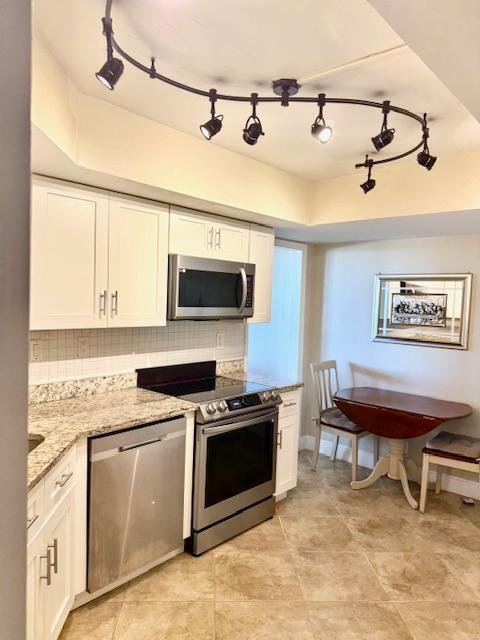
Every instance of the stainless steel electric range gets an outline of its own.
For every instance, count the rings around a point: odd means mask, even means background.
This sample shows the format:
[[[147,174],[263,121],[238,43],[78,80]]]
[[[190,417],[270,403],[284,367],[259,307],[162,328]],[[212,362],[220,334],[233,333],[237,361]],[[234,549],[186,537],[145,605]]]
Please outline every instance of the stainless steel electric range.
[[[138,370],[138,386],[200,404],[196,414],[192,521],[192,535],[186,546],[196,556],[222,542],[273,516],[275,507],[274,497],[278,422],[278,406],[282,401],[278,391],[262,385],[216,376],[216,362],[208,362]]]

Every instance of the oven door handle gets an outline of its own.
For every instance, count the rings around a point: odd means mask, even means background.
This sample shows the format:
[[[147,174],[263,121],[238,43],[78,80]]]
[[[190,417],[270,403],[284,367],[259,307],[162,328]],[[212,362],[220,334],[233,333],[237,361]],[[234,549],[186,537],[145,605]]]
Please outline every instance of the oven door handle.
[[[244,267],[240,267],[239,272],[241,277],[242,285],[242,295],[241,302],[239,308],[240,313],[243,312],[246,304],[248,287],[247,286],[247,279],[246,272]]]
[[[204,427],[202,429],[202,435],[210,435],[224,433],[254,425],[260,422],[265,422],[274,421],[278,414],[278,408],[277,410],[263,415],[259,415],[255,418],[218,426]]]

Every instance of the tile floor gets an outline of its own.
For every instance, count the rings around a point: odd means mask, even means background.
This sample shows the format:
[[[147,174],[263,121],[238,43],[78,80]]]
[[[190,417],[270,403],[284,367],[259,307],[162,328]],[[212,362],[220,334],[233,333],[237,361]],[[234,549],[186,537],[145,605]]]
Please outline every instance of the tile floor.
[[[222,545],[199,558],[181,555],[107,596],[73,612],[66,624],[61,640],[423,640],[480,640],[480,505],[466,507],[459,496],[445,493],[438,497],[429,493],[426,515],[412,511],[406,503],[398,483],[385,479],[365,490],[354,492],[349,488],[350,466],[321,457],[316,474],[308,470],[309,454],[300,452],[299,487],[278,506],[275,518]]]

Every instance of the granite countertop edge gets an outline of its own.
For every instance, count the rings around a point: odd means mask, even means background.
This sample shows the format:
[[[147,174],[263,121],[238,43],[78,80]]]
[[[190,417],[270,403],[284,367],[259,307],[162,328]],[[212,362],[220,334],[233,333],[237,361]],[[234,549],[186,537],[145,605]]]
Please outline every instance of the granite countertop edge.
[[[110,409],[80,409],[73,415],[54,415],[37,419],[30,417],[28,432],[31,439],[43,437],[44,439],[28,456],[27,487],[29,491],[35,487],[73,446],[81,439],[115,432],[149,423],[150,422],[182,416],[195,411],[198,405],[169,396],[134,388],[126,390],[103,393],[81,399],[91,402],[92,398],[102,399],[115,394],[119,401]],[[54,405],[57,410],[61,405],[65,406],[75,400],[78,406],[80,398],[74,398],[66,400],[43,403],[35,406],[48,411],[48,405]],[[138,398],[136,402],[128,403],[124,414],[121,396],[134,395]]]
[[[114,391],[106,391],[93,395],[40,403],[32,406],[29,421],[29,438],[45,438],[28,456],[27,489],[31,490],[38,484],[79,439],[111,433],[155,421],[185,415],[196,410],[199,405],[173,397],[133,387],[133,388]],[[304,387],[303,382],[295,382],[277,381],[243,371],[237,370],[222,375],[227,378],[261,384],[277,389],[281,394]],[[117,400],[106,408],[101,407],[102,401]]]

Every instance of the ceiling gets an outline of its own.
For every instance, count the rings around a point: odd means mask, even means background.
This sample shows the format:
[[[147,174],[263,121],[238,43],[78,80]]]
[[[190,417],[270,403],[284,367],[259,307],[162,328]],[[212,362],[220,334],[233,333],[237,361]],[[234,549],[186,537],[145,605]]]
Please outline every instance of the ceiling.
[[[156,56],[158,70],[166,75],[206,90],[213,86],[222,92],[271,95],[270,82],[279,77],[296,77],[302,82],[301,95],[315,95],[321,91],[335,97],[353,97],[377,100],[390,99],[393,103],[421,114],[426,110],[431,116],[432,152],[439,155],[480,150],[480,125],[365,0],[261,0],[135,0],[114,0],[113,13],[115,37],[124,49],[147,64],[152,55]],[[81,91],[195,136],[201,136],[198,126],[209,117],[208,100],[171,88],[128,65],[114,92],[104,89],[93,76],[105,59],[105,44],[100,21],[104,11],[104,0],[35,0],[35,29]],[[349,174],[372,148],[369,138],[380,130],[381,113],[362,107],[329,105],[325,112],[326,119],[334,128],[334,136],[328,145],[321,145],[311,138],[308,130],[317,113],[315,105],[294,105],[287,109],[277,105],[260,105],[258,112],[266,134],[254,148],[245,144],[240,136],[250,109],[246,104],[222,103],[217,110],[225,115],[223,130],[209,144],[218,145],[277,167],[310,180]],[[392,114],[391,123],[397,131],[396,139],[382,155],[401,153],[419,141],[419,125],[409,119]]]

